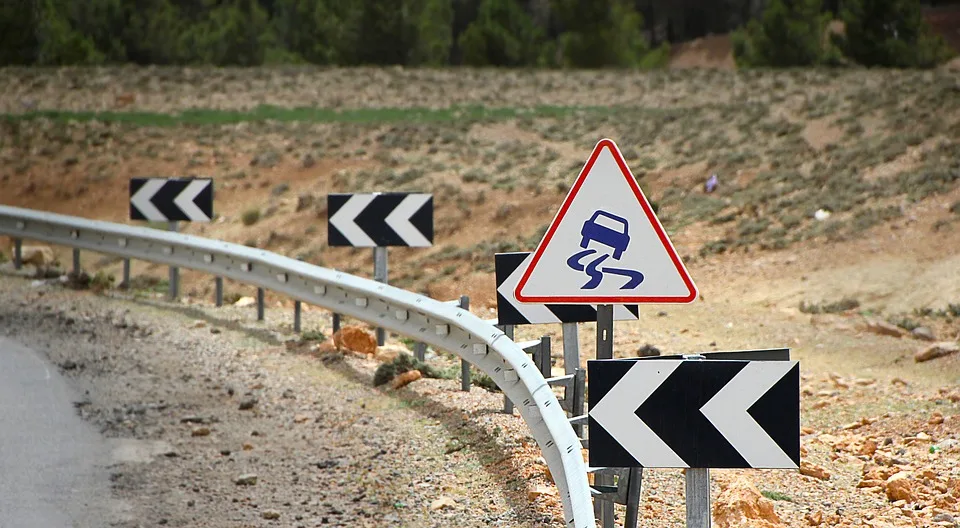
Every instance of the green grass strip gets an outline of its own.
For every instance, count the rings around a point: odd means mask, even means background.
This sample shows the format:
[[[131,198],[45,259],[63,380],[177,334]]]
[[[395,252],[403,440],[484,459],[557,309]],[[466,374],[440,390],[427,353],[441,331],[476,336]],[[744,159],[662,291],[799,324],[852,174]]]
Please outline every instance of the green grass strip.
[[[527,117],[533,118],[552,117],[563,117],[586,114],[593,115],[610,115],[620,113],[625,109],[615,107],[541,106],[522,108],[511,107],[491,108],[480,106],[466,106],[441,109],[413,108],[360,108],[340,110],[321,108],[286,108],[264,105],[248,111],[216,110],[205,109],[189,110],[174,114],[135,111],[123,112],[112,111],[94,112],[62,111],[58,110],[36,111],[19,114],[0,114],[0,122],[15,122],[45,119],[61,122],[98,121],[108,123],[125,123],[139,126],[166,127],[186,125],[220,125],[253,122],[358,123],[423,122],[440,122],[497,120]]]

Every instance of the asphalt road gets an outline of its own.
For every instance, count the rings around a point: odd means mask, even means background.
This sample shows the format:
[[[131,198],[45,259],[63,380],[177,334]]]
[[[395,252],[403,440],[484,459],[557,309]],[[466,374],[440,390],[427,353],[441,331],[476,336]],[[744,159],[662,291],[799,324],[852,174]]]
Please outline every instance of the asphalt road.
[[[35,352],[7,339],[0,338],[0,528],[80,528],[108,526],[110,491],[109,476],[104,468],[109,462],[110,453],[107,442],[88,424],[78,416],[73,404],[80,397],[59,374],[56,368]]]

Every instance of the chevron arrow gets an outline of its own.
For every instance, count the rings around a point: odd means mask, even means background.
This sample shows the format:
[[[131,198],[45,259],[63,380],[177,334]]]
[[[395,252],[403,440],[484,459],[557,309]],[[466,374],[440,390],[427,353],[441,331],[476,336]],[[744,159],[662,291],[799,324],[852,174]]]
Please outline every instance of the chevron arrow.
[[[206,178],[135,178],[130,180],[130,216],[132,220],[164,221],[182,221],[209,222],[213,215],[213,202],[212,179]]]
[[[433,244],[410,220],[432,200],[432,195],[420,194],[418,195],[409,195],[397,205],[390,214],[385,217],[386,224],[391,227],[408,246],[413,247],[428,247]]]
[[[133,193],[130,200],[132,205],[131,212],[131,218],[136,220],[140,219],[152,221],[165,221],[168,219],[153,204],[151,200],[156,193],[166,184],[165,180],[159,179],[150,179],[141,184]],[[141,218],[137,218],[137,212]],[[133,186],[133,179],[130,184]]]
[[[210,221],[212,217],[197,206],[196,201],[198,197],[209,185],[209,181],[201,180],[194,180],[189,183],[185,189],[178,194],[174,200],[174,204],[179,207],[184,214],[195,221]]]
[[[364,194],[349,196],[338,210],[329,216],[328,224],[336,229],[345,243],[334,243],[334,237],[330,236],[330,245],[348,245],[358,247],[372,247],[377,245],[355,221],[357,217],[374,199],[374,195]],[[328,211],[333,207],[328,199]]]
[[[497,306],[498,324],[505,325],[567,323],[588,322],[597,321],[596,305],[576,305],[554,304],[522,303],[516,300],[514,293],[518,282],[532,259],[531,252],[512,252],[495,254],[495,262],[497,286]],[[639,313],[638,305],[614,305],[614,320],[637,320]]]
[[[590,466],[625,467],[763,468],[796,468],[799,464],[799,367],[797,361],[681,360],[651,359],[647,360],[605,360],[588,362],[588,376],[591,383],[589,420]]]
[[[330,246],[375,247],[399,246],[414,247],[426,247],[432,245],[433,229],[433,214],[432,195],[408,193],[368,193],[364,194],[328,194],[328,242]]]

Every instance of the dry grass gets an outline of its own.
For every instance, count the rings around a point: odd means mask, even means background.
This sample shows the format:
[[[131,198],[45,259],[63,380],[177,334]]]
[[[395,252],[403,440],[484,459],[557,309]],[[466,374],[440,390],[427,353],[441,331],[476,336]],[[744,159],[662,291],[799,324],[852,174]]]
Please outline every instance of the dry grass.
[[[917,201],[955,189],[960,175],[960,113],[957,72],[841,71],[728,72],[713,70],[673,70],[654,72],[539,72],[472,69],[443,70],[276,68],[243,70],[102,68],[49,70],[5,69],[0,74],[10,96],[0,101],[1,183],[7,201],[23,204],[83,203],[105,186],[120,185],[125,177],[144,174],[208,175],[218,179],[217,206],[232,221],[288,237],[271,236],[273,250],[316,254],[300,230],[325,218],[321,211],[296,210],[290,202],[299,193],[405,190],[435,193],[438,246],[413,258],[435,262],[439,273],[467,260],[478,273],[489,270],[492,253],[504,246],[529,250],[598,138],[614,137],[671,235],[695,233],[697,244],[690,252],[706,258],[715,253],[782,249],[807,240],[842,240],[903,217]],[[704,194],[702,184],[710,173],[718,173],[721,183],[715,194]],[[116,94],[137,94],[123,112],[112,113]],[[409,272],[398,283],[412,288],[423,285]],[[826,223],[812,218],[819,208],[834,213]],[[222,235],[249,241],[251,232]],[[294,192],[270,193],[281,182]],[[257,222],[250,222],[253,207],[263,212]],[[122,220],[122,207],[107,217]],[[442,249],[451,240],[457,251]]]

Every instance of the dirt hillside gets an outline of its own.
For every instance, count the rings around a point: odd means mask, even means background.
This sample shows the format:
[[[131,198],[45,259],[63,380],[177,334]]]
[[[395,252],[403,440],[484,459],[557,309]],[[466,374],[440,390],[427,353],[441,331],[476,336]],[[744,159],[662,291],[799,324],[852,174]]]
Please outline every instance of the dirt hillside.
[[[775,503],[787,526],[814,525],[805,515],[835,526],[931,526],[957,514],[957,388],[960,354],[949,352],[960,332],[960,71],[835,71],[739,72],[716,69],[678,69],[652,73],[282,68],[250,70],[124,69],[0,70],[7,94],[0,102],[0,202],[127,223],[127,179],[136,176],[208,175],[215,178],[216,221],[186,226],[184,231],[263,248],[365,276],[373,275],[370,251],[326,247],[326,194],[331,191],[424,190],[434,193],[436,237],[432,249],[390,249],[391,283],[444,300],[468,293],[472,311],[491,318],[495,306],[493,254],[533,249],[594,144],[603,136],[616,140],[697,283],[702,296],[690,306],[643,306],[640,321],[616,324],[616,355],[631,356],[646,343],[668,353],[788,346],[801,364],[805,458],[833,475],[825,480],[793,473],[749,477],[766,491],[791,497]],[[683,511],[674,494],[656,502],[658,487],[676,484],[670,475],[647,491],[645,516],[672,519]],[[211,302],[213,283],[209,276],[184,272],[185,302]],[[165,267],[134,263],[146,296],[164,290]],[[85,253],[84,268],[120,276],[117,260]],[[888,497],[887,479],[906,471],[913,495]],[[948,353],[934,360],[916,362],[914,354],[941,341]],[[518,329],[518,339],[550,334],[559,339],[559,328],[538,326]],[[593,324],[581,326],[582,358],[593,357]],[[228,298],[253,294],[239,285],[228,284]],[[718,189],[706,193],[703,182],[717,173]],[[271,311],[290,301],[269,295]],[[57,247],[61,262],[69,263],[69,252]]]

